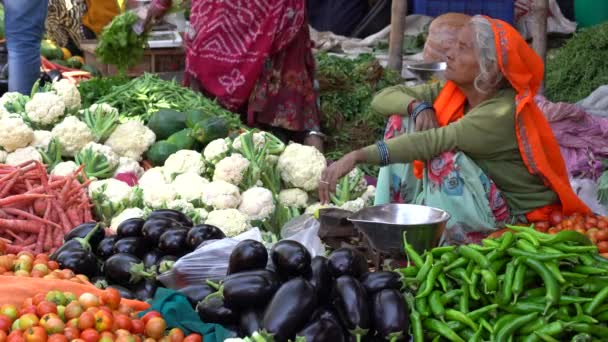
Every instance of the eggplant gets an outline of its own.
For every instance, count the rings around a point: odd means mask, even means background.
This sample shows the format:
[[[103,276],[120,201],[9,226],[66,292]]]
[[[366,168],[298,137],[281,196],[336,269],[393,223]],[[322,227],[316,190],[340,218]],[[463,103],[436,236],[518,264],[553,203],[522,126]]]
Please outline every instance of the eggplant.
[[[255,240],[247,239],[238,243],[230,255],[227,275],[250,270],[265,269],[268,262],[268,253],[266,248],[262,243]]]
[[[311,322],[303,329],[296,334],[296,341],[298,337],[304,337],[305,341],[326,342],[344,342],[344,337],[341,326],[335,322],[331,320],[327,319],[322,319]]]
[[[162,257],[161,257],[158,262],[156,266],[157,266],[158,274],[163,273],[171,269],[178,258],[176,256],[170,255],[166,255]]]
[[[367,294],[364,288],[358,280],[351,276],[344,276],[339,277],[335,280],[333,298],[334,296],[334,303],[342,322],[345,326],[358,340],[365,335],[370,327],[370,318],[368,300]]]
[[[119,291],[120,294],[122,298],[128,299],[132,299],[132,300],[136,299],[136,296],[134,295],[132,291],[131,291],[125,287],[118,285],[109,285],[108,288],[113,288]]]
[[[103,223],[93,222],[88,222],[79,225],[75,227],[66,234],[64,236],[64,242],[72,240],[76,238],[82,238],[86,237],[89,232],[99,225],[99,230],[98,228],[88,242],[94,251],[105,236],[105,227]]]
[[[209,295],[215,292],[215,289],[206,284],[195,284],[197,285],[192,285],[179,289],[178,291],[186,296],[192,305],[196,307],[197,303],[198,303],[204,299]]]
[[[148,217],[148,220],[152,219],[161,218],[170,219],[179,222],[182,226],[190,228],[193,227],[193,223],[190,217],[189,217],[180,211],[168,209],[160,209],[152,211]]]
[[[156,218],[149,218],[145,223],[142,228],[142,236],[150,243],[155,246],[157,245],[160,237],[164,232],[170,229],[175,228],[182,228],[181,224],[174,220],[167,218],[158,217]]]
[[[186,237],[188,233],[187,229],[183,228],[175,228],[166,231],[160,236],[158,244],[158,248],[162,251],[166,253],[178,255],[179,254],[183,254],[187,252],[186,241]]]
[[[408,315],[409,309],[406,304],[405,299],[398,289],[383,289],[372,296],[372,315],[374,328],[383,340],[397,341],[398,340],[409,340],[408,332],[409,330],[409,317]]]
[[[91,278],[95,277],[99,272],[98,261],[96,257],[91,251],[91,247],[89,242],[97,233],[101,229],[99,225],[95,224],[88,232],[84,238],[76,237],[66,242],[51,255],[51,259],[57,262],[63,270],[65,268],[72,270],[75,274],[83,274]]]
[[[154,279],[146,279],[140,283],[135,287],[133,292],[136,298],[141,301],[146,301],[153,298],[157,289],[158,285],[157,281]]]
[[[367,261],[364,255],[358,251],[352,248],[345,248],[340,248],[331,253],[329,257],[329,268],[332,275],[335,278],[346,275],[358,278],[368,271]]]
[[[336,325],[341,327],[341,323],[339,318],[333,307],[329,306],[324,306],[316,309],[312,316],[312,317],[311,321],[315,321],[319,320],[324,319],[332,320]]]
[[[240,314],[239,329],[244,336],[251,336],[254,332],[258,332],[261,330],[262,322],[261,322],[263,314],[263,310],[250,309],[244,311]]]
[[[125,237],[127,238],[122,238],[116,241],[114,245],[113,250],[114,254],[122,253],[129,254],[133,255],[139,258],[143,257],[147,249],[145,240],[141,237]]]
[[[94,286],[100,289],[106,289],[108,286],[108,282],[105,277],[101,276],[98,276],[91,278],[90,281]]]
[[[223,325],[234,325],[238,324],[238,320],[239,318],[236,312],[225,306],[222,299],[218,296],[210,295],[202,301],[197,304],[196,309],[200,319],[205,323],[215,323]]]
[[[331,289],[333,284],[333,279],[329,271],[328,259],[322,256],[317,256],[312,259],[311,264],[311,268],[312,270],[310,279],[310,283],[315,287],[319,301],[324,303],[327,298],[328,299],[331,293]]]
[[[311,274],[311,256],[307,249],[303,245],[296,241],[288,240],[283,240],[274,245],[271,251],[271,257],[279,275],[285,278],[288,278],[300,276],[306,276]]]
[[[267,270],[253,270],[230,275],[223,280],[221,291],[224,298],[225,305],[230,308],[237,309],[246,309],[264,306],[268,303],[279,287],[280,283],[278,278],[274,272]]]
[[[118,236],[114,235],[112,235],[105,238],[99,243],[97,248],[96,251],[96,255],[103,260],[105,260],[115,253],[114,252],[113,248],[115,243],[118,239]]]
[[[201,224],[193,227],[189,230],[187,238],[187,243],[188,247],[192,250],[196,249],[202,242],[209,240],[221,239],[225,238],[225,235],[218,227],[210,225],[205,224]]]
[[[119,253],[112,256],[106,260],[103,267],[106,278],[112,282],[119,285],[128,286],[139,284],[144,279],[155,279],[155,274],[150,272],[146,272],[142,261],[135,256],[124,253]]]
[[[265,311],[262,322],[262,328],[273,335],[275,341],[279,342],[286,341],[294,336],[307,322],[314,310],[317,304],[315,289],[307,280],[298,277],[290,280],[282,285],[273,297]]]
[[[145,268],[148,269],[153,266],[155,266],[159,263],[160,259],[165,255],[162,251],[156,248],[148,252],[143,256],[142,260],[144,263]]]
[[[142,228],[146,221],[141,218],[130,218],[122,222],[121,222],[117,228],[117,234],[120,238],[129,237],[138,237],[142,236]]]
[[[365,274],[361,277],[360,281],[366,291],[370,296],[377,292],[381,291],[385,289],[391,289],[400,290],[402,285],[399,275],[395,272],[385,271],[378,272],[369,272]]]

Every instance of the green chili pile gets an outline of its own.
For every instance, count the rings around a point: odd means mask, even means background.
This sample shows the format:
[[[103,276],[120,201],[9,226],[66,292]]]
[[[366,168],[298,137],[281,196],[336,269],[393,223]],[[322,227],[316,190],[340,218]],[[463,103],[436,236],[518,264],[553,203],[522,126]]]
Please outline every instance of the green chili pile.
[[[130,12],[124,12],[113,19],[103,30],[96,49],[96,55],[104,63],[115,65],[121,74],[124,74],[128,68],[135,66],[143,59],[144,52],[147,41],[147,34],[145,33],[138,35],[133,31],[132,27],[138,20],[137,14]]]
[[[405,250],[411,265],[398,271],[407,287],[406,298],[410,307],[410,322],[413,341],[498,341],[593,341],[608,340],[608,260],[599,255],[597,249],[587,237],[574,231],[562,231],[554,235],[537,232],[533,228],[509,226],[510,230],[497,239],[484,239],[481,245],[471,245],[438,247],[420,256],[404,237]]]

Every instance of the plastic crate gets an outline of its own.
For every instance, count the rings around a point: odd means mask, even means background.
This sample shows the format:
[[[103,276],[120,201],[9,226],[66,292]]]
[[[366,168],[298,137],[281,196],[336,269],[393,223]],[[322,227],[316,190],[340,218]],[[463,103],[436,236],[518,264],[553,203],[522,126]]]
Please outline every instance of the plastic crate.
[[[482,14],[505,21],[513,25],[514,17],[514,0],[428,0],[414,0],[412,7],[412,13],[425,15],[435,17],[445,13],[453,12],[464,13],[470,15]]]

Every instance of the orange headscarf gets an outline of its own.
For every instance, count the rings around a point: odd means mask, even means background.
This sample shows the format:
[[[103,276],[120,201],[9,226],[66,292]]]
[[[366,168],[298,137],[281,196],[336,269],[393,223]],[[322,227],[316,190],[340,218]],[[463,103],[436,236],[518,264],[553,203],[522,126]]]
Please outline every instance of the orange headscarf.
[[[544,68],[542,60],[528,45],[517,31],[510,25],[503,21],[486,17],[492,25],[494,33],[499,67],[502,73],[517,93],[516,98],[515,128],[520,152],[525,165],[531,174],[538,175],[556,192],[561,202],[561,206],[552,206],[538,209],[526,215],[530,221],[545,220],[551,210],[560,209],[566,215],[577,213],[590,213],[589,209],[578,197],[573,191],[570,185],[567,171],[559,147],[548,122],[543,114],[534,102],[534,98],[542,82],[544,74]],[[440,126],[445,126],[463,117],[466,97],[453,81],[448,81],[437,98],[434,104],[438,122]],[[424,163],[415,160],[414,165],[414,172],[417,177],[422,178]]]

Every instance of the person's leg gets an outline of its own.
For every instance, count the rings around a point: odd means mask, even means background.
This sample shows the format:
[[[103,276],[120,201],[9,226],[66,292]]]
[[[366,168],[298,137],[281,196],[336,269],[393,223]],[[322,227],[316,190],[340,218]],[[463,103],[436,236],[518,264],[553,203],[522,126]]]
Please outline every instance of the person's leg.
[[[43,37],[46,14],[47,14],[48,0],[5,0],[5,34],[7,43],[9,66],[9,91],[16,91],[25,94],[30,94],[33,85],[40,75],[40,44]]]

